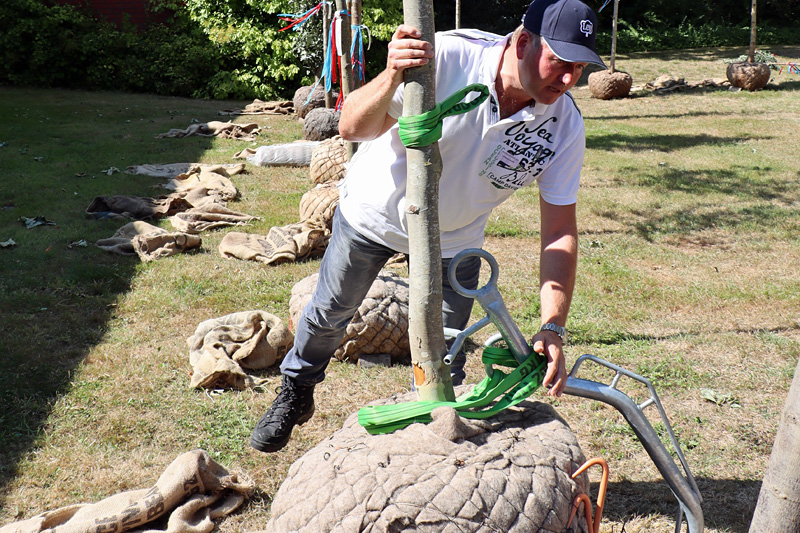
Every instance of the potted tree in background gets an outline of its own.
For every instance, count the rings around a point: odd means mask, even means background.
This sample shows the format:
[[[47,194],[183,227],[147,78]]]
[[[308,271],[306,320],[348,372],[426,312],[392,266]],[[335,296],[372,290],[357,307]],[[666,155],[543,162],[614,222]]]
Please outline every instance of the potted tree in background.
[[[615,63],[617,32],[618,8],[619,0],[614,0],[614,6],[612,28],[612,41],[610,65],[608,70],[595,72],[591,73],[588,78],[588,84],[593,97],[606,100],[616,98],[624,97],[629,94],[632,84],[632,78],[628,73],[615,70]]]
[[[751,91],[758,90],[764,88],[769,81],[771,72],[769,67],[766,63],[760,62],[755,62],[756,28],[756,0],[752,0],[751,11],[751,28],[749,54],[746,61],[738,61],[729,63],[726,72],[727,78],[731,85],[737,87]]]

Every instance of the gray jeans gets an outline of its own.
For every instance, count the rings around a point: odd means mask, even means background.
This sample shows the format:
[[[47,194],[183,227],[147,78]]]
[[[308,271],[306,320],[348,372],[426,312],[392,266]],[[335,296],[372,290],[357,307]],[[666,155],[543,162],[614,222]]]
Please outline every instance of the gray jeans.
[[[334,217],[332,235],[321,263],[318,284],[296,327],[294,344],[281,364],[281,372],[303,383],[320,383],[324,378],[326,368],[333,354],[342,341],[347,327],[381,269],[396,251],[367,239],[350,226],[337,210]],[[443,281],[443,321],[445,327],[464,330],[469,320],[474,299],[459,296],[450,286],[447,276],[450,259],[442,259]],[[480,269],[480,258],[472,256],[464,260],[459,264],[456,276],[460,284],[467,289],[477,289]],[[450,366],[454,384],[460,384],[464,378],[464,356],[461,352]]]

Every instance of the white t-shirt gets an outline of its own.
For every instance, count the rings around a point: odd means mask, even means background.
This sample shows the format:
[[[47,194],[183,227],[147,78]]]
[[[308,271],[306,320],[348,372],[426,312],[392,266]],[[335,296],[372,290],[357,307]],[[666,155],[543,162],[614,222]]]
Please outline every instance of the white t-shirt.
[[[436,101],[441,102],[453,93],[473,83],[488,85],[490,96],[477,109],[443,119],[443,137],[438,143],[444,165],[439,187],[439,210],[442,256],[448,258],[467,248],[482,248],[485,226],[492,209],[511,196],[516,189],[536,183],[544,200],[557,206],[576,203],[579,179],[585,148],[584,121],[569,92],[550,105],[536,104],[525,108],[508,118],[500,120],[495,89],[495,81],[502,53],[509,38],[473,30],[455,30],[436,34]],[[378,138],[360,145],[348,168],[347,175],[341,186],[339,209],[350,225],[366,237],[400,252],[409,253],[405,212],[406,176],[406,150],[398,136],[398,125],[394,126]],[[403,84],[393,97],[389,114],[396,118],[402,114]],[[474,99],[477,93],[466,96],[467,101]]]

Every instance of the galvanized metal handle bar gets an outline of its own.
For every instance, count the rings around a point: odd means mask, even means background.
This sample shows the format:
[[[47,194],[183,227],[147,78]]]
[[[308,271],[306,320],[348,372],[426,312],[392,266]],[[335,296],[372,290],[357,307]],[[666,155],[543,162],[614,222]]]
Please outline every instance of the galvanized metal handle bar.
[[[564,392],[571,395],[587,398],[609,404],[620,412],[631,427],[679,502],[679,509],[675,533],[679,533],[685,515],[689,533],[702,533],[704,528],[702,497],[675,436],[665,411],[651,382],[645,378],[593,355],[583,355],[576,362],[569,374]],[[461,252],[452,259],[448,272],[448,278],[452,287],[459,295],[476,299],[488,315],[462,332],[446,328],[445,335],[455,340],[444,360],[449,365],[467,338],[492,322],[499,332],[485,342],[488,347],[503,339],[518,362],[523,362],[531,354],[531,347],[511,317],[497,288],[498,264],[492,255],[481,249],[469,249]],[[491,268],[490,279],[484,287],[474,290],[465,289],[456,278],[456,270],[459,263],[470,256],[477,256],[486,260]],[[655,405],[683,468],[683,474],[659,438],[643,411],[648,405]],[[615,371],[614,377],[609,385],[576,377],[578,370],[585,361],[590,361]],[[628,396],[616,388],[622,375],[644,384],[651,397],[638,405]]]
[[[569,374],[564,392],[571,395],[583,397],[607,403],[617,409],[623,416],[631,427],[679,502],[680,507],[676,523],[676,533],[680,532],[683,516],[686,516],[689,533],[702,532],[704,527],[702,507],[702,497],[679,445],[665,411],[651,382],[645,378],[593,355],[583,355],[576,362]],[[655,405],[670,438],[671,443],[679,459],[683,469],[682,473],[659,438],[643,411],[648,405]],[[586,361],[590,361],[613,370],[615,374],[610,384],[606,385],[576,377],[580,366]],[[638,405],[628,396],[616,388],[622,375],[644,384],[647,388],[651,397]]]

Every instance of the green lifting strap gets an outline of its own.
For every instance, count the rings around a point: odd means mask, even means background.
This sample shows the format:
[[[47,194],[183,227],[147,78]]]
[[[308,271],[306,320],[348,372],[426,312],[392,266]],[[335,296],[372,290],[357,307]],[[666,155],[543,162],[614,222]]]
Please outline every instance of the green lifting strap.
[[[398,117],[400,138],[406,148],[420,148],[437,142],[442,137],[442,122],[445,117],[451,116],[467,112],[479,106],[490,94],[487,85],[475,83],[468,86],[456,92],[443,101],[439,103],[431,110],[421,114],[412,116],[402,116]],[[461,102],[470,92],[479,92],[479,96],[468,102]]]
[[[490,375],[476,385],[472,391],[459,397],[454,401],[421,401],[379,406],[370,406],[360,409],[358,413],[358,422],[371,434],[385,434],[404,428],[413,423],[427,423],[432,421],[431,413],[435,408],[446,406],[453,407],[463,418],[480,419],[490,417],[508,407],[515,405],[525,399],[541,386],[547,364],[546,357],[534,352],[520,365],[507,348],[485,347],[482,358],[484,364],[504,366],[515,370],[507,374],[493,367]],[[485,408],[499,397],[501,398],[491,407]]]

